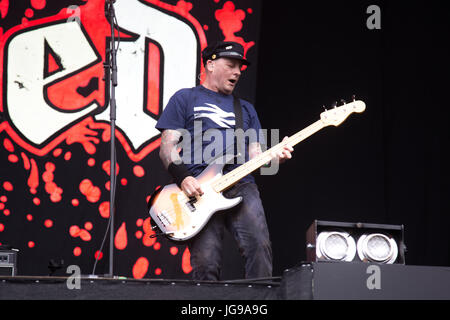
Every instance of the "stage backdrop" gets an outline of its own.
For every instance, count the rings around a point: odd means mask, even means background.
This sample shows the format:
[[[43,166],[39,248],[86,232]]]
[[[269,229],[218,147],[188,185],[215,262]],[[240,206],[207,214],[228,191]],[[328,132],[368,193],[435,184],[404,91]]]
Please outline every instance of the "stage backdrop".
[[[48,275],[49,260],[64,261],[64,267],[54,274],[64,274],[68,265],[80,265],[82,274],[91,274],[97,256],[96,274],[102,275],[108,272],[109,236],[106,232],[109,219],[110,175],[110,131],[109,84],[104,78],[104,63],[112,29],[105,14],[105,0],[0,0],[0,109],[1,113],[0,134],[0,243],[18,249],[18,270],[20,275]],[[169,177],[161,165],[158,154],[161,133],[153,127],[171,95],[180,88],[195,86],[201,82],[201,50],[212,41],[221,40],[237,41],[244,46],[246,57],[256,64],[261,5],[259,0],[190,0],[117,0],[114,5],[120,33],[115,31],[118,53],[117,119],[116,123],[117,183],[114,234],[115,257],[114,274],[137,278],[184,278],[191,272],[190,255],[186,245],[176,245],[161,237],[151,238],[150,219],[147,212],[146,201],[155,188],[169,181]],[[256,67],[246,70],[237,93],[253,102],[255,94]],[[105,245],[100,248],[105,235]]]

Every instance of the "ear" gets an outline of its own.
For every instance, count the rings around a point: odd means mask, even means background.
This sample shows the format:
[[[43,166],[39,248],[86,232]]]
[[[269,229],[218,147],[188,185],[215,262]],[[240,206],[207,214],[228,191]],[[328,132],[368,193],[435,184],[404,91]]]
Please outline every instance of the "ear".
[[[207,63],[206,67],[209,72],[212,72],[214,68],[214,62],[212,60],[208,60]]]

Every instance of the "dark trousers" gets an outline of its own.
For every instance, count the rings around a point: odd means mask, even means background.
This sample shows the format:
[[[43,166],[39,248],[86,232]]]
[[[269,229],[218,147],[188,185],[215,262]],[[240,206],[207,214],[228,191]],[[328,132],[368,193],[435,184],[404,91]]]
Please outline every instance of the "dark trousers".
[[[250,279],[257,278],[272,277],[272,252],[270,239],[264,211],[256,183],[248,182],[244,183],[239,183],[224,192],[224,196],[228,198],[233,198],[239,196],[243,197],[242,202],[235,207],[225,211],[215,213],[203,230],[188,243],[189,248],[191,255],[192,276],[194,280],[210,280],[215,281],[220,280],[221,261],[222,253],[223,236],[225,227],[230,231],[237,243],[240,253],[244,259],[245,265],[245,278]]]

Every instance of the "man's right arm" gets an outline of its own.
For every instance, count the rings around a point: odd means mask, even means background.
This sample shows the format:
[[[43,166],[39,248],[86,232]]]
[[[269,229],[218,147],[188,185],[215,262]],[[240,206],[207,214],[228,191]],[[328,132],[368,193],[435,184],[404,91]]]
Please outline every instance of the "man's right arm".
[[[178,143],[181,136],[181,133],[176,130],[167,129],[162,132],[159,156],[164,166],[179,183],[179,185],[188,197],[195,197],[203,194],[199,183],[195,177],[184,173],[186,170],[178,151],[177,148]]]
[[[181,158],[179,154],[176,149],[179,140],[181,136],[180,131],[167,129],[162,132],[161,139],[160,151],[159,155],[162,162],[165,168],[168,169],[170,163],[181,163]]]

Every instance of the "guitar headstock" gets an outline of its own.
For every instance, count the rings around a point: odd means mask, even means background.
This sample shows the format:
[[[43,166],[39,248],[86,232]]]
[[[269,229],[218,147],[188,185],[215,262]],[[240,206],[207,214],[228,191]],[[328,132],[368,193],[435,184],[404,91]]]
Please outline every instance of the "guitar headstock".
[[[338,107],[335,107],[331,109],[321,113],[321,121],[326,125],[330,125],[339,126],[350,114],[355,112],[360,113],[364,111],[366,107],[365,103],[360,100],[354,100],[350,103],[346,103]]]

